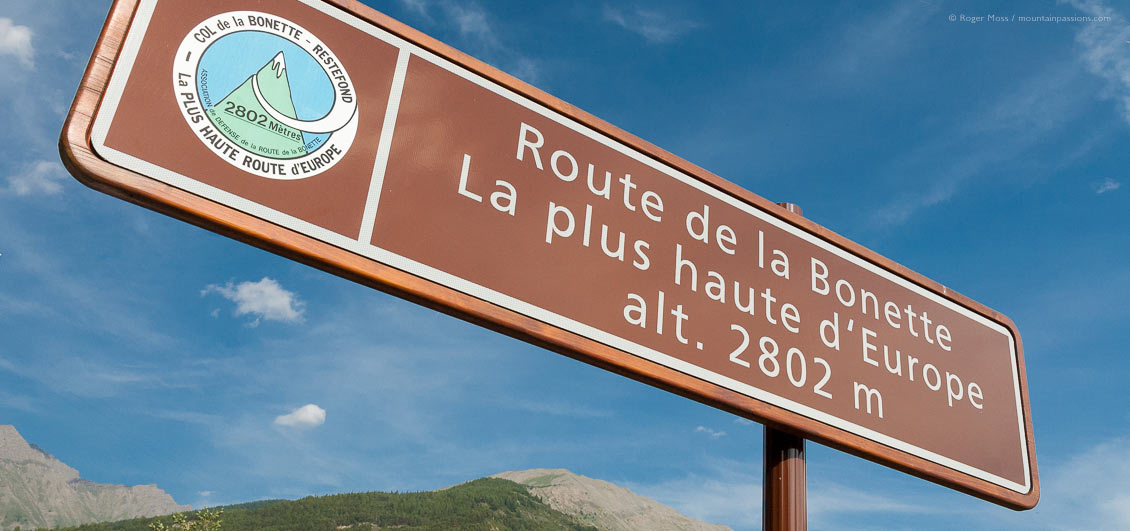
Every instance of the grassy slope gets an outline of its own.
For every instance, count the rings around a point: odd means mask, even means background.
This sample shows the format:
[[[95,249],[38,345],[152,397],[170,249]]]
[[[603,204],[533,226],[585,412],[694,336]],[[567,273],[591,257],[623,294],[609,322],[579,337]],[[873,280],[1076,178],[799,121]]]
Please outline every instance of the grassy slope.
[[[375,525],[382,529],[393,527],[404,531],[461,529],[470,530],[593,530],[552,509],[530,494],[526,488],[511,481],[494,478],[483,478],[440,491],[412,493],[356,493],[304,498],[300,500],[245,504],[224,508],[222,531],[334,531],[345,529],[371,531]],[[91,524],[66,529],[73,531],[147,531],[150,519],[135,519],[115,523]],[[170,518],[161,519],[169,524]]]

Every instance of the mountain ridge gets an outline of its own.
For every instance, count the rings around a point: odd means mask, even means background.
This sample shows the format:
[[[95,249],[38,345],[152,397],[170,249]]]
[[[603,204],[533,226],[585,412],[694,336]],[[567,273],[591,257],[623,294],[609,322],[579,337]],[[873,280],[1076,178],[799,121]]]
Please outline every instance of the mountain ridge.
[[[224,527],[237,531],[263,528],[308,531],[312,529],[371,531],[375,526],[414,529],[472,528],[477,529],[552,529],[624,531],[642,529],[689,531],[726,531],[730,527],[702,522],[683,515],[674,509],[609,482],[575,474],[565,469],[533,469],[503,472],[434,491],[401,494],[376,492],[333,495],[233,505],[224,514]],[[153,517],[192,510],[189,506],[175,504],[173,498],[155,485],[124,486],[99,484],[82,478],[78,472],[38,446],[28,443],[13,426],[0,425],[0,531],[77,526],[84,530],[144,530]]]
[[[592,525],[603,531],[632,531],[642,529],[659,529],[675,531],[731,531],[731,527],[699,521],[683,515],[673,508],[609,482],[573,473],[566,469],[532,469],[503,472],[489,476],[513,481],[527,487],[533,495],[554,509],[571,516],[582,524]]]
[[[372,531],[395,528],[405,531],[468,530],[497,531],[507,529],[534,531],[620,531],[624,530],[689,531],[723,531],[731,528],[693,520],[670,508],[611,483],[575,474],[564,469],[535,469],[501,473],[430,491],[410,492],[368,492],[311,496],[295,500],[272,500],[220,507],[223,529],[229,531]],[[152,519],[135,519],[125,521],[91,524],[59,531],[147,531]],[[498,476],[514,477],[522,483]]]
[[[81,478],[77,470],[67,465],[42,448],[27,442],[12,425],[0,425],[0,531],[9,531],[18,526],[23,529],[50,528],[92,522],[161,515],[188,510],[190,506],[176,504],[172,497],[153,484],[133,486],[102,484]]]

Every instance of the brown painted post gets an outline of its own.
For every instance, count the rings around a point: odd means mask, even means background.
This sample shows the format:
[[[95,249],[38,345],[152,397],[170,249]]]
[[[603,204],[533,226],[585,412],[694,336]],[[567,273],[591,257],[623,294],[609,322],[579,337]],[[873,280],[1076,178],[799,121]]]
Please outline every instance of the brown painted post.
[[[765,425],[764,432],[763,492],[763,531],[806,531],[807,523],[805,439]],[[791,203],[777,203],[782,207],[798,215],[802,214],[801,207]]]
[[[803,438],[766,426],[764,432],[763,519],[763,531],[806,531],[807,525],[805,440]]]

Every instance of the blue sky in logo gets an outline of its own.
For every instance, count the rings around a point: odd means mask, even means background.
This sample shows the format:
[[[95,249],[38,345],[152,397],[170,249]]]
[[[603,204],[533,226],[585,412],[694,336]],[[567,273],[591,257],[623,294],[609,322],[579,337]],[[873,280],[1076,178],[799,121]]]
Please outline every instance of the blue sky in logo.
[[[269,33],[254,31],[240,31],[222,36],[207,48],[198,66],[198,77],[201,71],[207,71],[209,89],[213,105],[246,81],[274,58],[279,52],[283,54],[297,118],[301,120],[315,120],[326,115],[332,107],[335,93],[332,83],[314,58],[299,46],[288,40]],[[321,136],[323,144],[329,135],[316,135],[304,134],[306,144]]]
[[[1036,510],[1019,514],[822,446],[809,444],[809,513],[811,529],[1130,529],[1130,355],[1130,148],[1130,8],[1115,2],[959,2],[789,3],[677,2],[603,3],[401,0],[372,6],[770,200],[797,202],[817,222],[1008,316],[1019,326],[1025,349],[1043,496]],[[620,484],[698,518],[744,530],[760,528],[761,426],[436,313],[88,189],[69,177],[58,161],[57,135],[111,2],[9,1],[0,6],[0,141],[11,148],[0,161],[0,420],[97,482],[158,485],[193,506],[347,491],[434,489],[504,470],[555,466]],[[990,11],[999,16],[1110,16],[1109,22],[989,22]],[[273,55],[248,58],[247,76]]]

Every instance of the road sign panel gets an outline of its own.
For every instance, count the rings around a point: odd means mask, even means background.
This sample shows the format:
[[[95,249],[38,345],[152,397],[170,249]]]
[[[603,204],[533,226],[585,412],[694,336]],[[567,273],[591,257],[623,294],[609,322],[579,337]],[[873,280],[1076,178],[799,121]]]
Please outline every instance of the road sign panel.
[[[848,240],[353,1],[286,0],[264,5],[248,0],[117,0],[66,125],[61,146],[69,169],[92,187],[651,384],[1011,507],[1032,508],[1039,494],[1022,350],[1015,326],[1006,318]]]

